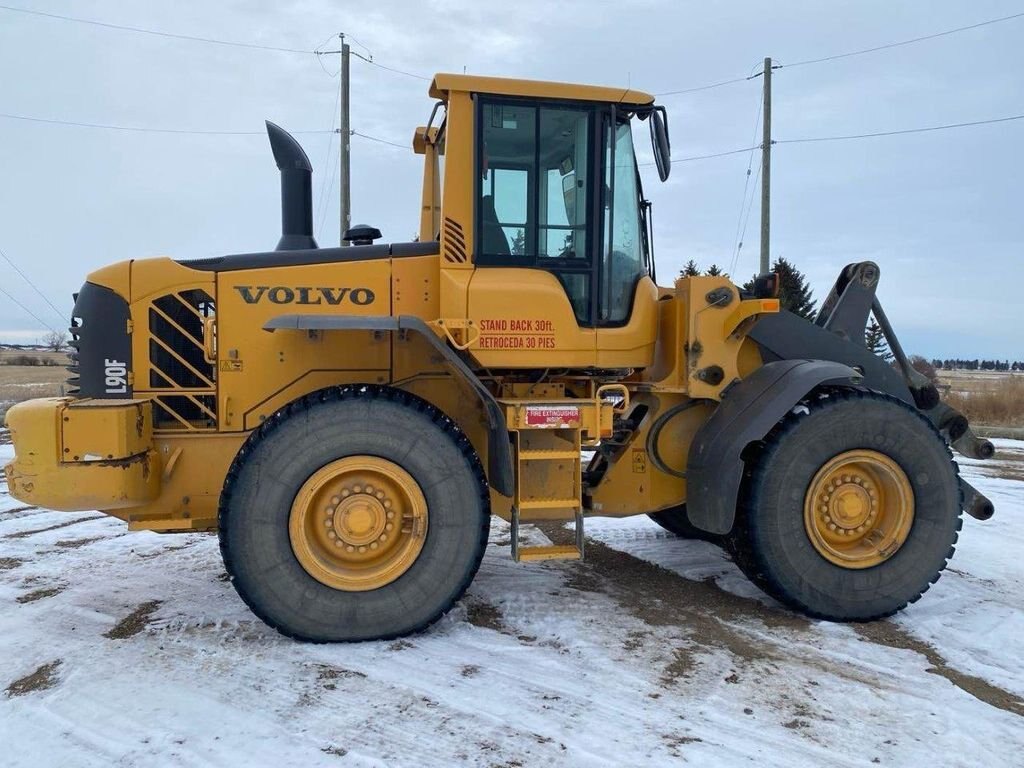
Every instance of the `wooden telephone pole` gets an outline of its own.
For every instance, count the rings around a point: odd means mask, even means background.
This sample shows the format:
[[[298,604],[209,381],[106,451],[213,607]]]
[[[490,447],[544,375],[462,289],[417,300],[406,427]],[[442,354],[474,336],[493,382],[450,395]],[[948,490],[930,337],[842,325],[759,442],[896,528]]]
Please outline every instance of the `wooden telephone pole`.
[[[770,269],[770,178],[771,156],[771,87],[772,61],[770,57],[764,59],[763,108],[762,166],[761,207],[760,274],[767,274]]]
[[[341,61],[340,78],[340,125],[339,129],[340,195],[340,245],[344,247],[350,244],[344,240],[346,231],[351,227],[350,168],[350,143],[351,139],[350,120],[350,47],[345,41],[345,34],[339,32]]]

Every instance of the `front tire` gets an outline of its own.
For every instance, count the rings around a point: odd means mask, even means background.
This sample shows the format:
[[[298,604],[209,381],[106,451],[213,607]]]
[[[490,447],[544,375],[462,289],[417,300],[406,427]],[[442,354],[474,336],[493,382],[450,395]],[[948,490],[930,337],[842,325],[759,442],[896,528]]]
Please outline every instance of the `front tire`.
[[[688,517],[685,503],[680,505],[648,514],[649,518],[665,530],[683,539],[690,539],[703,540],[715,544],[721,545],[722,537],[707,532],[693,526]]]
[[[441,617],[466,590],[482,560],[489,527],[489,498],[483,472],[471,445],[455,424],[426,402],[395,389],[363,387],[324,391],[301,399],[270,419],[248,441],[233,464],[221,498],[219,529],[222,556],[237,592],[257,616],[286,636],[317,642],[351,641],[392,638],[421,630]]]
[[[961,523],[961,503],[956,466],[943,439],[923,416],[899,400],[875,393],[843,390],[810,400],[801,413],[791,413],[767,438],[762,450],[752,459],[737,520],[728,545],[737,563],[753,582],[778,600],[811,616],[834,621],[867,621],[891,615],[917,599],[938,579],[954,549]]]

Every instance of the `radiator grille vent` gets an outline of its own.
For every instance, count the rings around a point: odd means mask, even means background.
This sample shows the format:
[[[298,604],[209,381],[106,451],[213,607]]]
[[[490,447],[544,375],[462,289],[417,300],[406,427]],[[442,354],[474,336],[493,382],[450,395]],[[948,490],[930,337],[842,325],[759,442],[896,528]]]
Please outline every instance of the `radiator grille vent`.
[[[148,381],[136,383],[137,391],[145,387],[154,399],[154,426],[161,429],[200,430],[216,428],[217,422],[216,381],[216,366],[207,360],[204,344],[204,331],[207,321],[215,316],[214,300],[205,290],[196,288],[166,295],[151,301],[148,311],[149,330],[148,351]]]

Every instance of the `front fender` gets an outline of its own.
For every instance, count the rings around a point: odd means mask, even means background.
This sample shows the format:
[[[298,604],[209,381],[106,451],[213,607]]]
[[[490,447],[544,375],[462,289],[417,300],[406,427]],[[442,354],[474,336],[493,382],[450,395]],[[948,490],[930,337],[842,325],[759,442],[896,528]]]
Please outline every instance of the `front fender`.
[[[749,444],[765,437],[778,422],[814,388],[824,384],[853,386],[862,383],[862,376],[848,365],[826,360],[781,360],[766,364],[724,393],[721,404],[696,434],[690,448],[687,463],[687,515],[694,526],[709,533],[722,535],[729,532],[733,525],[744,468],[742,453]]]

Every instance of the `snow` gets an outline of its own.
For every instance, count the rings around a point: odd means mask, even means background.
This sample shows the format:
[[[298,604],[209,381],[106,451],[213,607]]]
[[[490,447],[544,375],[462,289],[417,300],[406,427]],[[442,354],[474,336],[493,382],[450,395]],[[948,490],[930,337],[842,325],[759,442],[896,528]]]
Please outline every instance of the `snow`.
[[[329,646],[303,645],[282,638],[252,616],[226,580],[214,536],[126,533],[124,523],[92,513],[61,513],[25,507],[0,490],[0,686],[6,688],[47,664],[51,673],[0,696],[0,738],[5,766],[226,765],[424,766],[671,765],[683,762],[711,766],[1019,765],[1024,743],[1024,557],[1024,442],[999,441],[994,462],[961,461],[963,474],[996,503],[996,516],[985,524],[967,518],[951,568],[923,599],[893,620],[855,627],[808,621],[782,609],[751,586],[716,546],[673,538],[645,518],[587,521],[588,551],[585,563],[512,563],[507,525],[495,521],[485,562],[465,599],[427,633],[398,641]],[[0,462],[10,460],[11,446],[0,446]]]

